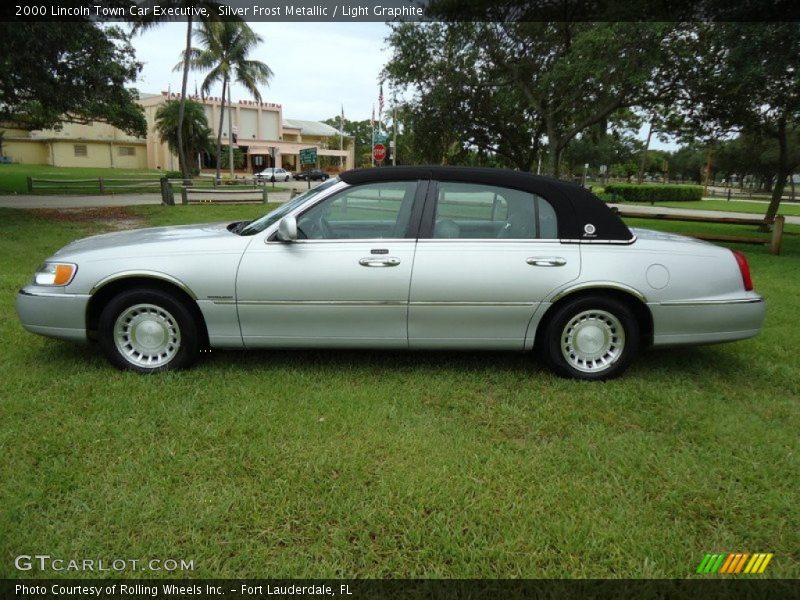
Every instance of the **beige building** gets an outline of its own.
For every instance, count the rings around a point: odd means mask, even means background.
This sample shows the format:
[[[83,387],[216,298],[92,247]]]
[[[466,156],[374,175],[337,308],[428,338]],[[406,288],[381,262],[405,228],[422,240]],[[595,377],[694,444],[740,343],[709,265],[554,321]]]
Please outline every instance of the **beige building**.
[[[30,132],[0,125],[0,130],[5,131],[2,153],[14,162],[71,167],[78,166],[178,170],[178,159],[159,138],[155,130],[155,115],[159,107],[170,99],[177,100],[180,95],[163,92],[159,94],[141,94],[140,101],[144,109],[148,129],[146,138],[133,137],[109,125],[98,123],[83,125],[67,123],[56,129]],[[341,137],[337,129],[326,124],[314,121],[284,119],[281,104],[243,100],[226,107],[223,128],[223,147],[228,145],[228,118],[232,118],[234,144],[244,153],[245,165],[239,172],[252,173],[274,165],[293,171],[300,170],[299,151],[304,148],[317,147],[318,165],[321,158],[331,168],[351,169],[354,163],[353,139],[347,136]],[[212,97],[203,99],[191,98],[202,103],[215,140],[221,112],[220,99]],[[206,169],[213,168],[215,162],[211,156],[191,157]]]
[[[67,123],[56,129],[28,131],[0,125],[0,130],[4,131],[3,146],[3,154],[14,162],[26,164],[42,164],[63,167],[96,167],[142,169],[148,168],[145,139],[135,137],[104,123],[77,124]]]

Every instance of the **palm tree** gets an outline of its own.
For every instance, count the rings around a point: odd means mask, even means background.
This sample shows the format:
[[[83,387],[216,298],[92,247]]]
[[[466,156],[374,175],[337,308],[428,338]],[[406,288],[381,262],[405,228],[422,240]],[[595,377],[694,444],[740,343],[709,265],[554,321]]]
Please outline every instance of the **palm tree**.
[[[140,17],[133,22],[132,34],[144,32],[174,18],[169,16],[156,17],[154,7],[158,5],[163,8],[185,9],[192,8],[192,10],[186,11],[187,24],[185,54],[190,51],[193,32],[193,14],[195,8],[205,7],[205,14],[209,15],[209,20],[217,17],[220,3],[213,0],[146,0],[139,2],[139,6],[145,9],[146,16]],[[185,121],[184,116],[187,94],[189,65],[185,64],[183,69],[180,102],[178,117],[177,146],[176,148],[182,177],[186,180],[190,178],[182,129]],[[171,11],[159,11],[161,15]],[[239,17],[228,17],[235,20]],[[179,9],[178,14],[182,13]]]
[[[212,133],[203,107],[200,103],[188,99],[183,105],[184,111],[182,117],[180,113],[181,101],[169,101],[159,106],[155,116],[155,127],[162,142],[166,142],[171,152],[177,152],[180,142],[183,142],[187,156],[194,158],[201,152],[211,152],[210,138]],[[187,160],[187,170],[191,160]]]
[[[221,81],[222,85],[220,116],[217,137],[216,178],[220,178],[221,158],[221,145],[226,98],[233,83],[238,83],[244,86],[256,101],[261,101],[261,95],[258,88],[259,84],[268,85],[274,72],[263,62],[247,58],[257,45],[263,41],[246,23],[238,21],[209,21],[204,23],[194,34],[201,48],[191,48],[185,53],[183,61],[177,65],[177,69],[188,63],[193,69],[208,71],[201,88],[201,93],[206,96],[214,84]],[[231,176],[233,177],[233,160],[230,160]],[[232,152],[232,139],[228,141]]]

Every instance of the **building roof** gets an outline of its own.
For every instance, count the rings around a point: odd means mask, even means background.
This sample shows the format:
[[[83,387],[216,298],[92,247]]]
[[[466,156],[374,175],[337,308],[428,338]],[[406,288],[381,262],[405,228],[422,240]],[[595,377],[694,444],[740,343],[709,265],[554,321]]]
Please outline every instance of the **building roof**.
[[[283,128],[300,129],[301,135],[318,136],[322,137],[329,136],[340,136],[340,131],[334,127],[321,122],[307,120],[289,119],[283,119]]]

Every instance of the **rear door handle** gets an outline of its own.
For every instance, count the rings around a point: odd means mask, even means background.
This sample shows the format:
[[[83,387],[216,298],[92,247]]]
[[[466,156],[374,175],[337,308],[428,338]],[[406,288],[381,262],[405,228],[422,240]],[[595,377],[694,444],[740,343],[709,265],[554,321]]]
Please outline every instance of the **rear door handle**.
[[[367,267],[393,267],[398,266],[401,262],[399,258],[393,257],[386,257],[372,256],[370,257],[366,257],[359,260],[359,265]]]
[[[567,262],[565,258],[561,257],[530,257],[526,259],[527,264],[534,266],[551,267],[558,267],[566,265]]]

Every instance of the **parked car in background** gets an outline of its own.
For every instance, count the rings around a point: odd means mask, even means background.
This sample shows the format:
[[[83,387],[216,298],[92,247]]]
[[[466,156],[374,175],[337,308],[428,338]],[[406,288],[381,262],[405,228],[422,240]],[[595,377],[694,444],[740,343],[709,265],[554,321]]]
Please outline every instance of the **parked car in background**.
[[[282,168],[267,168],[255,175],[256,179],[260,181],[280,181],[287,182],[291,180],[292,174],[288,171]]]
[[[327,172],[317,169],[313,169],[308,171],[301,171],[294,174],[294,179],[306,181],[306,180],[317,181],[324,181],[330,178],[330,176]]]
[[[592,380],[619,376],[643,348],[727,342],[752,337],[760,331],[765,315],[764,301],[754,290],[744,254],[687,237],[628,227],[606,204],[583,187],[514,171],[433,166],[352,170],[321,184],[256,220],[116,232],[77,240],[50,256],[17,295],[17,311],[24,329],[46,336],[82,342],[96,341],[115,367],[146,373],[189,367],[205,348],[252,348],[297,347],[535,351],[558,375]]]

